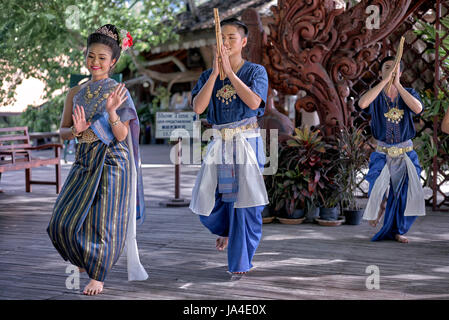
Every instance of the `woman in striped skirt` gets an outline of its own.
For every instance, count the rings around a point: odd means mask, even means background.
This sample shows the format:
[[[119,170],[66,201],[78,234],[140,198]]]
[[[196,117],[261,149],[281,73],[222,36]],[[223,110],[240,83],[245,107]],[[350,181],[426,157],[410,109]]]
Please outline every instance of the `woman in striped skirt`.
[[[135,107],[129,93],[123,85],[108,77],[120,56],[121,50],[132,44],[129,33],[121,39],[116,27],[112,25],[105,25],[90,35],[87,41],[86,66],[92,75],[91,80],[70,90],[66,100],[61,123],[60,134],[63,139],[78,139],[75,161],[56,201],[51,219],[47,231],[54,246],[63,258],[79,268],[81,272],[87,272],[91,280],[84,290],[84,294],[93,295],[102,292],[104,280],[108,272],[117,261],[126,243],[128,263],[128,280],[144,280],[149,277],[140,262],[135,235],[137,222],[143,222],[144,212],[142,177],[140,173],[139,132],[139,123]]]

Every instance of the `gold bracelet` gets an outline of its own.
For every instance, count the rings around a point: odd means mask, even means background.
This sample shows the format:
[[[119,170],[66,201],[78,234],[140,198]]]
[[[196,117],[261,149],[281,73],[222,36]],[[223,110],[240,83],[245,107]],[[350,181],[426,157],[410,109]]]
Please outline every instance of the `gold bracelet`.
[[[71,126],[71,131],[74,137],[81,137],[82,135],[82,133],[78,133],[78,134],[75,133],[75,129],[74,126]]]
[[[120,116],[117,117],[119,118],[115,121],[113,122],[112,123],[110,119],[108,119],[108,123],[109,122],[111,126],[115,126],[119,123],[120,119]]]

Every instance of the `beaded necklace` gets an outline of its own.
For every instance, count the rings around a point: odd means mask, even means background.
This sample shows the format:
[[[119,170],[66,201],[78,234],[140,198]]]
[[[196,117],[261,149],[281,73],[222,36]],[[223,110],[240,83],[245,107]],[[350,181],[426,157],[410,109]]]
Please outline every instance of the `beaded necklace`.
[[[90,122],[95,114],[98,107],[104,100],[108,98],[111,93],[115,90],[116,86],[113,86],[109,91],[109,92],[104,93],[100,98],[95,104],[89,118],[85,121]],[[86,102],[89,103],[92,98],[93,100],[94,96],[97,98],[100,96],[100,92],[102,87],[101,84],[98,89],[94,91],[94,94],[92,94],[89,85],[87,85],[86,90],[87,91],[85,95]]]

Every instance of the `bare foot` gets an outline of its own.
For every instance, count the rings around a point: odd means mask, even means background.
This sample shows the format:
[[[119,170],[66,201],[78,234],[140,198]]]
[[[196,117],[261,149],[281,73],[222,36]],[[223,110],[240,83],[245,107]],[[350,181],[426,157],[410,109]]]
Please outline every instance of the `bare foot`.
[[[222,251],[227,247],[228,243],[228,237],[218,237],[216,241],[216,246],[217,250]]]
[[[83,273],[87,271],[83,268],[79,268],[81,267],[78,268],[80,273]]]
[[[96,295],[102,292],[103,290],[103,284],[105,283],[92,279],[91,279],[87,286],[85,288],[83,292],[83,294],[88,295]]]
[[[369,223],[372,227],[376,227],[383,215],[385,211],[386,207],[386,200],[383,200],[380,206],[377,219],[375,220],[370,220]]]
[[[369,220],[369,224],[373,227],[376,227],[378,223],[378,222],[377,218],[376,220]]]
[[[404,236],[397,234],[395,237],[396,241],[400,242],[401,243],[409,243],[409,240]]]

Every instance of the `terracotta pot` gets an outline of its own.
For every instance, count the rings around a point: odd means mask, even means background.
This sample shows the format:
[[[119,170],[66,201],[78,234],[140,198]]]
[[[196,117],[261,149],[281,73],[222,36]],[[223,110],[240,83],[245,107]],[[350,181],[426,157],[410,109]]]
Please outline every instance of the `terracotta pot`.
[[[303,223],[303,222],[305,219],[305,217],[296,219],[292,218],[285,218],[277,217],[280,223],[285,224],[289,224],[294,225]]]
[[[263,217],[262,220],[263,220],[263,224],[268,224],[273,222],[274,221],[276,217],[272,216],[270,217]]]
[[[341,217],[337,220],[330,220],[316,219],[319,225],[324,226],[340,226],[343,222],[344,224],[345,218],[343,217]]]

